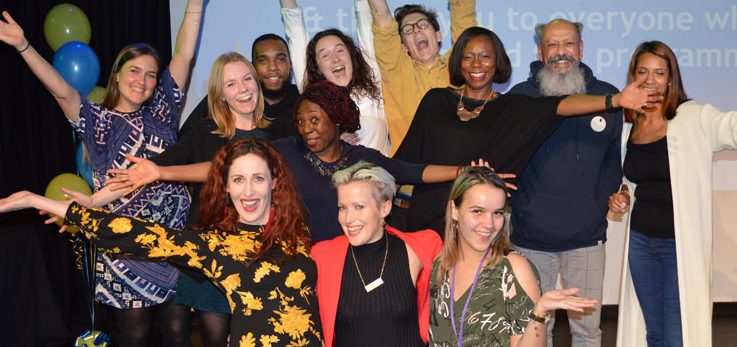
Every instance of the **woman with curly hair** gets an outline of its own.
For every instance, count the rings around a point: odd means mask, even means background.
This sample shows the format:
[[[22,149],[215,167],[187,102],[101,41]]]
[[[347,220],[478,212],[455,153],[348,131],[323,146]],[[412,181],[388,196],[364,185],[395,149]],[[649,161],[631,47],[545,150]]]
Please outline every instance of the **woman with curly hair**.
[[[337,29],[324,30],[317,33],[310,40],[302,14],[302,10],[297,4],[296,0],[280,0],[283,21],[290,48],[290,53],[297,84],[301,92],[309,85],[322,80],[327,80],[337,85],[348,88],[352,100],[358,105],[360,112],[360,128],[355,130],[359,140],[358,144],[375,149],[387,156],[390,152],[390,147],[388,127],[381,91],[379,71],[374,52],[373,34],[368,25],[358,25],[358,45],[355,44],[351,37]],[[371,18],[370,11],[367,2],[362,2],[356,6],[356,18]],[[365,15],[359,15],[362,10]]]
[[[315,264],[309,255],[311,241],[304,222],[300,201],[293,178],[282,156],[264,140],[246,139],[229,143],[218,152],[205,182],[199,211],[200,223],[206,231],[181,231],[150,222],[80,205],[76,202],[55,201],[26,191],[16,193],[0,201],[0,212],[29,208],[42,209],[58,215],[66,215],[66,224],[79,226],[83,234],[105,252],[166,260],[177,266],[191,269],[204,275],[226,295],[233,316],[230,328],[230,346],[255,345],[257,341],[275,346],[297,345],[302,346],[322,346],[322,335],[315,288],[317,273]]]

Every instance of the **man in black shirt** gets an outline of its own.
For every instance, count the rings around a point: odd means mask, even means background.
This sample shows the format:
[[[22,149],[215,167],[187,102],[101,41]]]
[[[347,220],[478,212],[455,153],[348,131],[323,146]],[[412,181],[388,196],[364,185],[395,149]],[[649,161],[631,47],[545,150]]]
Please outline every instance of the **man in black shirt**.
[[[282,37],[271,33],[267,33],[256,38],[252,45],[252,62],[256,70],[265,101],[264,117],[271,121],[279,124],[279,128],[289,135],[298,136],[293,124],[294,105],[299,94],[296,86],[291,83],[292,68],[287,43]],[[197,105],[188,118],[187,123],[191,119],[203,118],[208,116],[208,99],[207,96]]]

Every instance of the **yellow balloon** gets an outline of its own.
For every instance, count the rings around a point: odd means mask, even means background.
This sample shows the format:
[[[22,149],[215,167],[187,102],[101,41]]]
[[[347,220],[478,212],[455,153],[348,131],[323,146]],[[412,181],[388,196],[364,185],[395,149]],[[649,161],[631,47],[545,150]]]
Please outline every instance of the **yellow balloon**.
[[[48,13],[44,22],[44,31],[47,42],[51,48],[55,51],[64,44],[71,41],[79,41],[89,45],[91,34],[91,25],[85,13],[77,6],[67,3],[62,3],[53,7]]]
[[[45,197],[54,200],[68,200],[70,197],[65,194],[61,189],[64,188],[82,193],[88,196],[92,194],[92,191],[88,184],[80,177],[74,174],[68,173],[63,173],[52,179],[47,186],[45,193]],[[73,234],[80,230],[76,227],[71,227],[66,231]],[[57,225],[61,226],[64,222],[61,220],[56,222]]]
[[[102,104],[106,95],[106,89],[100,86],[96,86],[88,93],[87,97],[90,101],[96,104]]]

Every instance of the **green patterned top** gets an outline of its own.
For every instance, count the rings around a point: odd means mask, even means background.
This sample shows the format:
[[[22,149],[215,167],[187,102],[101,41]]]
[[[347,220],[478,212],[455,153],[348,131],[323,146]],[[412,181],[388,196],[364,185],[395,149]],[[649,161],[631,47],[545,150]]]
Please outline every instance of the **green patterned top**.
[[[190,268],[200,272],[216,285],[227,297],[232,314],[229,346],[253,347],[260,346],[322,346],[322,336],[315,287],[317,276],[316,266],[304,245],[299,244],[293,256],[287,256],[285,247],[276,244],[257,258],[253,258],[261,245],[263,226],[239,224],[234,232],[226,232],[215,230],[205,233],[185,232],[164,227],[156,223],[118,215],[107,211],[82,207],[76,203],[72,203],[66,213],[67,224],[79,226],[83,234],[105,252],[167,260],[177,266]]]
[[[529,320],[528,316],[535,305],[517,280],[506,254],[499,264],[493,267],[486,266],[480,274],[465,316],[463,343],[465,347],[476,346],[498,346],[507,347],[510,343],[510,336],[523,334]],[[431,276],[430,319],[429,347],[448,347],[457,346],[457,338],[454,332],[449,318],[450,292],[450,277],[446,275],[444,281],[436,288],[436,278],[439,267],[439,258],[433,262],[433,268]],[[459,319],[470,288],[455,302],[454,310],[456,327],[460,329]]]

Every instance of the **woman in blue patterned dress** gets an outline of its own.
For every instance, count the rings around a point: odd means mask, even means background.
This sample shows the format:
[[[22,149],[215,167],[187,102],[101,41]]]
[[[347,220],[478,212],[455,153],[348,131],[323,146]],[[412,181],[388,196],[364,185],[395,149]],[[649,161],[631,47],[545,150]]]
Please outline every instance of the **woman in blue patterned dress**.
[[[91,161],[94,189],[99,190],[108,178],[106,171],[110,168],[124,168],[130,164],[125,154],[149,157],[161,152],[177,140],[179,108],[183,99],[183,88],[188,79],[190,66],[195,50],[203,7],[203,0],[189,0],[176,42],[176,48],[168,68],[161,71],[158,53],[150,46],[143,43],[134,43],[123,48],[116,58],[108,84],[106,97],[100,106],[92,103],[66,82],[58,72],[33,48],[25,37],[22,29],[7,12],[3,12],[4,21],[0,20],[0,40],[15,48],[34,73],[54,97],[74,129],[80,136]],[[159,318],[165,345],[187,345],[189,341],[186,324],[187,309],[173,303],[178,272],[174,267],[164,262],[137,261],[98,253],[95,269],[95,301],[114,307],[118,326],[117,343],[128,346],[146,345],[151,321],[155,316]],[[182,184],[162,182],[144,187],[108,204],[107,208],[120,214],[150,220],[174,228],[183,228],[190,202],[189,194]]]

